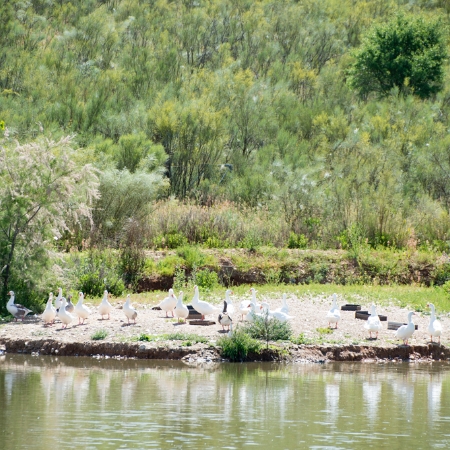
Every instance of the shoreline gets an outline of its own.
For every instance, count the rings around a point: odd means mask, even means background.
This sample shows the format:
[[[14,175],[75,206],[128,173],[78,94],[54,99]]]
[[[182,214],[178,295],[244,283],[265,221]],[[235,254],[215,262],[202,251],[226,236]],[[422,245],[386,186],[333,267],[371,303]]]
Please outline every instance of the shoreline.
[[[221,356],[219,347],[200,343],[189,346],[174,345],[171,341],[161,341],[157,344],[141,342],[131,343],[103,342],[66,342],[50,339],[24,339],[0,338],[0,355],[9,354],[51,355],[56,356],[83,356],[98,358],[176,360],[192,363],[215,362],[228,362],[229,360]],[[249,354],[243,362],[315,363],[336,362],[399,362],[403,361],[416,362],[450,361],[450,348],[442,345],[430,344],[387,346],[353,345],[299,345],[291,344],[277,348],[263,348],[258,354]]]

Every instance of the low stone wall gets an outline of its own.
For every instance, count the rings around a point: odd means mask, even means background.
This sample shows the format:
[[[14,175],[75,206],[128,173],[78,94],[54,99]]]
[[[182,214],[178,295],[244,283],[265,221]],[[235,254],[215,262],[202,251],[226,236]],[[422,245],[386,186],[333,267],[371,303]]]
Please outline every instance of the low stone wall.
[[[37,340],[29,340],[2,338],[0,342],[0,353],[12,353],[69,356],[107,357],[170,360],[181,360],[193,362],[197,360],[225,361],[220,354],[221,349],[203,344],[196,344],[190,347],[173,345],[173,341],[165,343],[159,342],[157,346],[142,342],[134,343],[90,342],[76,342],[70,343],[47,339]],[[336,361],[375,361],[379,360],[388,361],[450,361],[450,348],[434,344],[426,345],[378,347],[372,346],[346,345],[333,346],[305,345],[292,345],[288,348],[276,349],[271,348],[265,349],[258,353],[248,355],[247,361],[321,362]]]

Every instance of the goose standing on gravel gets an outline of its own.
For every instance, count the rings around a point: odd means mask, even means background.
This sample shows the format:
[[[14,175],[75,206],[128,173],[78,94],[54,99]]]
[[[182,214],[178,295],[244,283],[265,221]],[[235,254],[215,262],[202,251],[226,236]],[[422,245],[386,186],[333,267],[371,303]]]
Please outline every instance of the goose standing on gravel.
[[[104,294],[101,302],[99,306],[98,307],[98,311],[101,316],[101,317],[103,321],[103,316],[106,315],[108,316],[108,321],[110,318],[110,312],[112,311],[113,307],[108,300],[108,291],[104,289]]]
[[[30,313],[32,313],[32,311],[20,304],[16,304],[14,303],[15,299],[15,295],[14,291],[9,291],[8,294],[10,297],[9,301],[7,303],[7,308],[8,312],[14,316],[15,321],[20,318],[23,321],[26,315]]]
[[[336,324],[335,328],[337,329],[338,327],[338,323],[340,320],[340,312],[337,303],[337,298],[336,294],[333,294],[333,301],[331,309],[329,310],[327,314],[328,326],[331,327],[331,323],[335,323]]]
[[[174,317],[174,310],[177,304],[177,298],[174,293],[174,291],[171,287],[169,290],[169,295],[161,301],[159,305],[158,305],[161,309],[165,311],[166,315],[165,317],[169,317],[168,312],[172,312],[172,317]]]
[[[49,296],[44,312],[42,314],[42,319],[44,322],[44,326],[48,325],[49,323],[51,326],[54,322],[56,315],[56,310],[54,306],[53,305],[53,293],[50,293]]]
[[[263,314],[267,314],[269,318],[274,318],[280,321],[281,322],[285,322],[290,319],[293,319],[294,317],[287,314],[283,312],[278,310],[273,310],[272,312],[269,308],[269,304],[267,302],[263,302],[262,304],[263,310]]]
[[[66,311],[65,306],[66,308],[66,299],[62,296],[61,305],[59,309],[58,316],[62,323],[62,329],[65,329],[74,319],[74,317],[70,313]]]
[[[123,307],[123,310],[128,320],[128,323],[130,323],[130,319],[134,321],[135,324],[136,322],[137,313],[136,309],[133,308],[130,303],[130,294],[128,294],[127,297],[126,301]]]
[[[66,302],[65,310],[70,313],[73,313],[75,308],[71,300],[72,299],[72,295],[69,295],[67,299],[67,304]]]
[[[246,319],[246,320],[250,322],[254,322],[255,318],[259,317],[263,317],[263,313],[262,315],[259,311],[259,307],[257,310],[255,304],[252,302],[251,301],[250,312],[247,314]]]
[[[287,304],[287,295],[284,293],[283,292],[282,299],[282,305],[281,307],[274,310],[274,312],[281,312],[285,314],[289,314],[289,307]]]
[[[235,312],[235,308],[231,298],[230,297],[233,293],[233,291],[229,289],[228,288],[225,292],[225,300],[227,303],[227,308],[228,314],[233,315]]]
[[[403,325],[396,330],[394,334],[397,338],[403,340],[404,344],[404,345],[408,345],[408,341],[411,337],[413,334],[415,330],[415,325],[412,321],[412,316],[416,314],[412,311],[408,313],[408,321],[407,325]]]
[[[183,291],[180,291],[177,301],[176,307],[174,311],[174,313],[178,320],[178,324],[180,321],[180,319],[183,319],[183,322],[186,323],[186,320],[189,315],[189,310],[186,305],[185,306],[183,302],[183,298],[184,294]]]
[[[218,318],[218,322],[222,325],[222,329],[225,330],[224,326],[225,327],[228,327],[228,331],[232,321],[232,320],[227,311],[227,302],[225,299],[224,304],[223,311],[219,314]]]
[[[244,316],[246,316],[250,313],[251,309],[251,301],[247,300],[242,300],[239,307],[239,311],[241,315],[241,319],[242,321],[244,320]]]
[[[250,287],[250,292],[252,295],[252,300],[251,300],[254,305],[255,305],[255,308],[258,312],[258,310],[262,309],[262,305],[261,304],[257,302],[256,295],[256,289],[252,287],[251,289]]]
[[[220,312],[220,309],[205,301],[199,300],[199,290],[197,285],[195,285],[194,288],[194,296],[191,303],[195,310],[199,312],[202,316],[202,320],[204,320],[204,315],[216,314]]]
[[[74,313],[78,316],[78,323],[80,324],[84,324],[85,319],[87,319],[91,313],[90,309],[86,307],[83,303],[84,299],[84,294],[81,292],[79,292],[79,299],[74,309]]]
[[[371,314],[368,318],[367,322],[364,324],[364,328],[369,331],[369,337],[371,340],[372,336],[372,333],[375,332],[376,334],[376,338],[378,338],[378,332],[382,330],[382,325],[376,310],[376,306],[372,303],[371,310]]]
[[[60,287],[58,287],[58,294],[55,300],[55,306],[57,313],[60,308],[62,304],[63,295],[62,294],[62,288]]]
[[[430,320],[428,328],[428,332],[430,335],[431,342],[433,343],[433,337],[437,337],[440,345],[440,337],[442,333],[442,327],[440,322],[437,318],[436,320],[435,312],[435,308],[434,304],[428,302],[427,306],[431,309],[431,313]]]

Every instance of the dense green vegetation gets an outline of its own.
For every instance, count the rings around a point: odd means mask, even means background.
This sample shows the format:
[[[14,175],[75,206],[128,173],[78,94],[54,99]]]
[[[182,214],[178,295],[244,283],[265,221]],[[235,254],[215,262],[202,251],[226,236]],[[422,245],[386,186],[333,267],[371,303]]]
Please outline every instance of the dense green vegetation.
[[[43,153],[38,159],[49,162],[47,175],[70,166],[75,184],[55,189],[45,203],[45,177],[22,193],[23,204],[15,205],[17,188],[7,170],[0,166],[0,279],[2,297],[11,287],[28,298],[61,282],[72,288],[115,286],[117,292],[137,285],[142,274],[161,270],[146,259],[142,249],[185,247],[184,261],[190,260],[185,245],[198,244],[210,248],[242,247],[253,251],[261,246],[347,250],[360,268],[372,249],[435,255],[449,250],[450,170],[449,148],[450,68],[448,60],[450,7],[447,1],[259,0],[154,1],[150,0],[38,0],[1,2],[0,11],[0,108],[2,157],[13,165],[17,149],[36,148]],[[91,261],[77,268],[77,280],[65,270],[65,262],[51,252],[105,248],[115,249],[113,269],[93,271]],[[207,263],[196,264],[205,266],[204,284],[217,283]],[[379,64],[385,83],[365,69]],[[66,147],[46,145],[44,137],[52,142],[70,142]],[[31,208],[37,207],[36,221],[29,222]],[[31,179],[36,181],[34,166],[30,166]]]

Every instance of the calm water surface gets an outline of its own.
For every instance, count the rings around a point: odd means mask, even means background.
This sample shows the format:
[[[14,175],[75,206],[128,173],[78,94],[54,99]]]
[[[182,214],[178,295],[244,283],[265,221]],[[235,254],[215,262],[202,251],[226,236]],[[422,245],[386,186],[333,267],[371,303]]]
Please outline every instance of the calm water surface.
[[[176,362],[97,360],[85,358],[60,358],[7,355],[0,357],[0,448],[6,450],[84,448],[88,449],[143,448],[174,449],[179,448],[208,449],[212,448],[235,449],[249,448],[286,449],[306,448],[317,449],[407,449],[450,448],[450,364],[439,363],[427,364],[340,364],[283,366],[267,364],[226,364],[195,368]]]

